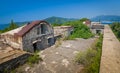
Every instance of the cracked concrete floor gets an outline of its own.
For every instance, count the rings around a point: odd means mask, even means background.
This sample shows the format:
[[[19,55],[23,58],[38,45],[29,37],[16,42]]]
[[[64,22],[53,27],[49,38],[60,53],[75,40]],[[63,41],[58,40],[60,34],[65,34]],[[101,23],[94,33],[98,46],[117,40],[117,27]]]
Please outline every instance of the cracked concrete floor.
[[[81,38],[74,40],[69,40],[60,42],[63,43],[57,47],[54,45],[40,52],[40,56],[42,57],[43,61],[38,63],[39,64],[35,64],[33,67],[27,68],[29,67],[24,68],[27,69],[25,73],[77,73],[78,70],[81,70],[79,69],[83,67],[80,65],[76,65],[78,64],[74,63],[74,59],[77,52],[78,53],[80,51],[84,51],[89,48],[90,48],[92,44],[95,40],[95,38],[85,39],[79,39]]]

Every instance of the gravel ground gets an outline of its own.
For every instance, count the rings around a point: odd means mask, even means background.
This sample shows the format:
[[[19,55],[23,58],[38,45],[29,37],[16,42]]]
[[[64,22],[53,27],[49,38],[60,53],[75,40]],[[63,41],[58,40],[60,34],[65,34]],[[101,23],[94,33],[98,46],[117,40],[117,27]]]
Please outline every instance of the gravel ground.
[[[83,68],[81,65],[76,65],[78,64],[74,63],[74,59],[77,52],[78,53],[80,51],[84,51],[91,47],[92,44],[95,40],[95,38],[86,39],[82,39],[78,38],[80,39],[72,40],[62,41],[61,44],[60,43],[58,47],[57,47],[54,45],[49,48],[46,49],[40,52],[40,54],[43,60],[44,61],[40,62],[32,67],[26,66],[24,67],[25,73],[77,73],[77,71]]]

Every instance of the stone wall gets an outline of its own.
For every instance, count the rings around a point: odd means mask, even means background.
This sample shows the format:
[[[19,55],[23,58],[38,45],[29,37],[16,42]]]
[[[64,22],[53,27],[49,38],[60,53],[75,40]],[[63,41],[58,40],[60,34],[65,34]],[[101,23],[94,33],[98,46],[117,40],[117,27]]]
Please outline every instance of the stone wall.
[[[0,65],[0,73],[8,72],[9,73],[9,71],[15,68],[20,65],[24,64],[27,60],[27,58],[31,55],[27,53],[25,54],[24,54],[16,58],[14,58],[1,64]]]
[[[91,29],[92,33],[97,34],[97,30],[99,30],[102,35],[104,30],[105,29]]]
[[[43,25],[47,26],[46,27],[44,30],[46,31],[45,34],[41,34],[41,25],[40,23],[39,25],[38,25],[34,27],[27,33],[23,36],[22,42],[22,46],[23,50],[31,52],[34,52],[34,49],[33,44],[36,43],[37,49],[37,50],[41,50],[49,46],[48,39],[50,38],[54,38],[54,36],[52,28],[50,25],[43,23],[45,24],[41,24]],[[39,29],[39,34],[37,33],[38,31],[38,27]]]
[[[54,27],[54,35],[57,36],[61,35],[63,37],[69,37],[67,36],[71,35],[72,32],[74,28],[71,26],[56,26],[58,27]]]
[[[17,37],[16,39],[13,35],[7,34],[3,35],[1,35],[1,41],[5,43],[6,44],[7,44],[16,49],[20,49],[21,47],[20,48],[21,44],[20,46],[21,43],[16,42]]]

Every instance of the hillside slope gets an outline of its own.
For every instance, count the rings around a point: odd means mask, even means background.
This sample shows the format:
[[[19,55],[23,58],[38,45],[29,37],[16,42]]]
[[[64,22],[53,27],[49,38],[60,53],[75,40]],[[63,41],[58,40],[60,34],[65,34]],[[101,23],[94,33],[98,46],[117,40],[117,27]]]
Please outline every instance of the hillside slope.
[[[49,17],[45,19],[43,19],[52,24],[62,24],[66,22],[71,21],[78,20],[76,19],[70,18],[66,18],[58,17],[52,16],[54,17]]]

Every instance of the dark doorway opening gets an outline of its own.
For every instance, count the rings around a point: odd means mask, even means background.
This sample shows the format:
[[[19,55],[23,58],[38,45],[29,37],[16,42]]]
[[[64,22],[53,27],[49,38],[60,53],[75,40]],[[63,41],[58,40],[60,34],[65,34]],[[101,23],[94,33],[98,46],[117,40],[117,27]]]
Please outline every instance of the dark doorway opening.
[[[101,34],[101,30],[96,30],[96,34]]]
[[[48,41],[49,46],[52,46],[54,43],[54,39],[53,38],[49,38]]]
[[[33,46],[34,52],[37,51],[37,43],[34,43]]]

